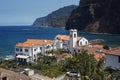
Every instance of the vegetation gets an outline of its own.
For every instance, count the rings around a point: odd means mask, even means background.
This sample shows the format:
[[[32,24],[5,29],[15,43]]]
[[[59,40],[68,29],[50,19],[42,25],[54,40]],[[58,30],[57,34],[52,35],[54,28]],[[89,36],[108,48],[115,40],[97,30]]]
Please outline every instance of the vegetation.
[[[116,72],[119,72],[119,70],[113,70],[113,69],[109,67],[105,68],[104,65],[104,58],[103,58],[98,61],[95,60],[94,55],[86,53],[88,52],[86,51],[81,52],[83,53],[73,54],[73,58],[69,59],[68,59],[64,62],[60,64],[57,61],[56,57],[52,56],[53,57],[47,56],[40,56],[38,59],[38,64],[26,65],[27,66],[20,65],[16,68],[30,68],[39,70],[43,75],[51,77],[51,78],[59,76],[67,72],[68,71],[75,71],[79,72],[81,76],[81,80],[113,80],[112,78]],[[15,61],[2,61],[0,65],[0,67],[6,68],[7,69],[11,68],[14,62]],[[59,53],[64,52],[64,50],[58,50]],[[6,66],[7,65],[9,66]]]
[[[0,67],[7,69],[9,69],[13,66],[15,61],[13,60],[8,61],[6,60],[1,60],[0,63]]]
[[[109,50],[111,48],[109,46],[105,45],[103,47],[104,49]]]
[[[51,78],[60,76],[61,75],[65,73],[61,71],[61,66],[57,65],[59,66],[55,65],[57,66],[54,66],[48,69],[46,69],[42,71],[44,75],[51,77]]]
[[[54,53],[58,55],[61,54],[67,53],[68,52],[64,49],[57,49],[59,50],[54,50],[46,51],[47,54],[51,54],[49,53],[53,54],[54,54]]]
[[[58,50],[54,52],[57,54],[63,54],[68,52],[64,49],[58,49]]]
[[[79,6],[75,9],[73,11],[66,22],[66,27],[64,28],[68,30],[71,29],[76,29],[83,32],[101,33],[110,34],[108,33],[113,34],[120,34],[120,23],[119,25],[120,17],[120,12],[119,10],[120,6],[118,2],[120,1],[118,0],[79,0],[80,2],[79,1]]]
[[[98,62],[95,60],[94,56],[95,55],[89,54],[85,51],[79,54],[75,54],[73,58],[68,60],[66,64],[64,64],[63,69],[65,71],[69,71],[73,70],[78,71],[81,75],[81,79],[84,80],[89,80],[94,79],[99,80],[103,80],[104,76],[103,78],[104,72],[104,59],[102,59]]]

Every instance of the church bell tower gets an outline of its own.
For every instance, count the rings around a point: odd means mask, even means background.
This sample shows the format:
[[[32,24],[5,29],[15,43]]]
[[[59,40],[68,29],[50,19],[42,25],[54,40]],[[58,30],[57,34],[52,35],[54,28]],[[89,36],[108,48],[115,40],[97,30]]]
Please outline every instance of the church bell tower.
[[[75,29],[71,29],[70,32],[70,37],[69,46],[70,52],[72,52],[74,47],[77,45],[77,30]]]

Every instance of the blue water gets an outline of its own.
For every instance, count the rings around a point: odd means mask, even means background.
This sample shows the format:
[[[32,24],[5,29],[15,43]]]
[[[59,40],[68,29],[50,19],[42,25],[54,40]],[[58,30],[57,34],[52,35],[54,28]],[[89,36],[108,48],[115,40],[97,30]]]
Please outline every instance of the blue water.
[[[32,38],[39,39],[54,39],[54,37],[58,34],[67,34],[68,36],[69,32],[69,31],[64,30],[64,28],[54,28],[42,27],[40,28],[32,26],[0,26],[0,57],[4,57],[8,55],[14,55],[14,48],[15,44],[19,42],[23,42],[27,39],[31,38],[34,39]],[[79,36],[83,36],[87,38],[89,40],[98,38],[96,39],[103,39],[107,42],[104,43],[111,46],[119,46],[120,44],[120,35],[111,35],[97,34],[79,33],[81,32],[78,33]]]

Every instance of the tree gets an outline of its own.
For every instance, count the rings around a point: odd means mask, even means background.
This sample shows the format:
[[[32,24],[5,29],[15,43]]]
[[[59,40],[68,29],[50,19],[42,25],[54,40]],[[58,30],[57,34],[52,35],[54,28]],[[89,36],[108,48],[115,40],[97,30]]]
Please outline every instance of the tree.
[[[111,48],[109,46],[105,45],[103,47],[104,49],[109,50]]]
[[[73,58],[68,60],[64,66],[63,70],[64,68],[64,70],[67,69],[67,71],[74,70],[78,70],[76,71],[80,72],[82,80],[83,80],[88,76],[90,78],[92,78],[94,76],[95,72],[95,66],[97,65],[97,61],[95,60],[94,55],[89,54],[85,51],[81,52],[83,53],[74,54]]]
[[[104,58],[103,58],[98,61],[96,61],[93,54],[88,54],[87,51],[83,51],[83,52],[75,54],[74,55],[72,59],[70,59],[64,64],[62,69],[65,71],[77,70],[81,75],[81,80],[110,80],[111,79],[111,75],[108,73],[104,71]]]

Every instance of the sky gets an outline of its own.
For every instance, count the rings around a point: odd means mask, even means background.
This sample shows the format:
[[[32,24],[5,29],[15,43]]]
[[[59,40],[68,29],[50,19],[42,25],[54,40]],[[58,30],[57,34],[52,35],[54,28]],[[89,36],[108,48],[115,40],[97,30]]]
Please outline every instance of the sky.
[[[79,5],[79,1],[81,0],[0,0],[0,26],[17,25],[32,25],[32,24],[35,20],[37,18],[42,17],[47,15],[53,11],[54,11],[65,6],[72,5]]]

